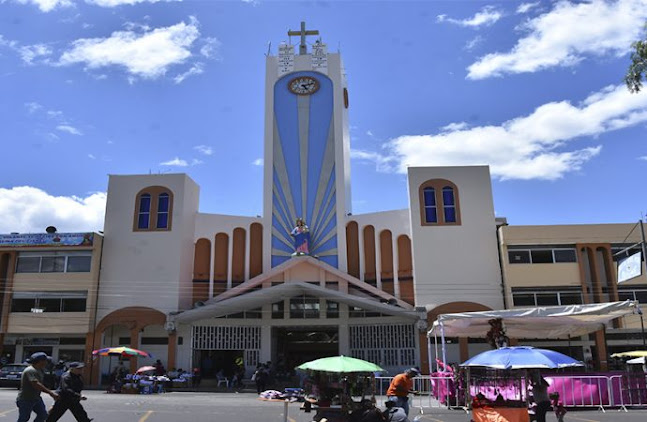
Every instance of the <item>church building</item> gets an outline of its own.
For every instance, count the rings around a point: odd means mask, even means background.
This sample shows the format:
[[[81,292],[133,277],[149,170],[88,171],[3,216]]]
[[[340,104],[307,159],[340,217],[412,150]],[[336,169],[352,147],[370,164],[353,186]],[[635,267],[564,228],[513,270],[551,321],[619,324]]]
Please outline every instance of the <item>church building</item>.
[[[264,160],[264,206],[262,218],[201,213],[199,209],[199,187],[187,174],[111,175],[109,180],[99,297],[94,344],[104,346],[127,344],[149,351],[169,368],[202,367],[204,372],[241,359],[249,372],[260,362],[270,361],[288,368],[318,357],[342,354],[368,359],[393,372],[416,365],[427,371],[426,328],[439,312],[503,309],[503,290],[489,170],[487,166],[416,168],[408,169],[409,208],[359,215],[352,213],[350,182],[349,95],[341,54],[328,52],[321,38],[309,47],[305,36],[319,34],[301,27],[299,46],[280,44],[277,55],[266,56]],[[107,361],[93,367],[93,381],[109,370]],[[468,266],[462,256],[467,245],[471,252]],[[145,361],[132,359],[132,368]],[[485,344],[476,344],[473,351],[484,349]]]

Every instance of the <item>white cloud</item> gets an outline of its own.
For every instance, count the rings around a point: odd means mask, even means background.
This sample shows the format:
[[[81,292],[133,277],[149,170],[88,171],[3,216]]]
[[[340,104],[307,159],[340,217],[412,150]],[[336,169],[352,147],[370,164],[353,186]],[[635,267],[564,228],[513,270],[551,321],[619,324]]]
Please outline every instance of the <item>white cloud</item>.
[[[205,162],[199,159],[194,159],[196,158],[192,159],[191,164],[192,166],[199,165],[204,163]]]
[[[214,152],[213,147],[206,145],[198,145],[194,147],[193,148],[193,149],[204,155],[209,156],[213,154]]]
[[[641,160],[647,161],[647,156],[642,156],[640,157],[637,158]]]
[[[199,24],[196,18],[191,16],[188,23],[182,22],[168,27],[158,28],[141,33],[133,31],[121,31],[113,32],[109,38],[94,38],[80,39],[73,42],[71,48],[60,57],[60,65],[67,65],[82,63],[91,69],[115,66],[124,67],[131,77],[154,78],[164,75],[171,66],[183,63],[192,55],[190,48],[199,36]]]
[[[441,132],[449,132],[458,131],[466,129],[469,125],[465,122],[454,122],[440,128]]]
[[[0,46],[7,47],[17,53],[23,61],[24,63],[29,65],[34,64],[35,59],[44,58],[41,63],[49,63],[49,59],[45,58],[52,54],[52,48],[45,44],[38,44],[21,46],[20,43],[14,40],[9,40],[0,35]],[[3,2],[0,0],[0,4]]]
[[[458,19],[450,18],[443,14],[437,16],[437,22],[446,22],[465,27],[478,28],[482,26],[491,26],[503,17],[503,13],[495,8],[494,6],[485,6],[471,18],[465,19]]]
[[[538,2],[534,2],[532,3],[523,3],[519,5],[516,11],[517,14],[523,14],[527,13],[531,10],[536,7],[541,3]]]
[[[202,74],[204,71],[204,67],[203,63],[198,62],[193,65],[190,69],[183,73],[178,75],[174,78],[174,83],[179,84],[185,80],[187,78],[194,75]]]
[[[376,170],[384,172],[390,172],[396,170],[396,165],[397,159],[380,153],[360,150],[351,149],[351,159],[375,163],[376,167]]]
[[[29,102],[24,104],[30,114],[34,113],[39,110],[43,108],[44,107],[40,104],[36,102]]]
[[[401,136],[386,143],[386,154],[362,151],[351,151],[351,158],[375,162],[381,171],[394,171],[405,173],[408,166],[490,165],[492,174],[499,179],[537,179],[552,180],[564,177],[567,173],[580,170],[585,163],[600,153],[602,145],[577,148],[571,145],[585,137],[592,139],[607,132],[647,122],[647,91],[636,94],[629,93],[624,85],[607,87],[590,95],[578,105],[567,101],[553,102],[539,106],[530,114],[514,118],[497,125],[469,127],[459,124],[450,124],[438,133],[427,135]]]
[[[477,36],[470,40],[466,42],[465,46],[464,47],[465,50],[470,51],[477,47],[479,45],[483,43],[484,39],[482,36],[478,35]]]
[[[80,136],[84,134],[78,129],[72,126],[67,124],[62,124],[64,125],[58,125],[56,128],[57,130],[68,133],[74,135]]]
[[[492,53],[484,56],[468,67],[468,79],[480,79],[512,73],[534,72],[551,67],[572,66],[580,62],[588,55],[599,56],[610,54],[621,56],[628,52],[632,43],[641,35],[644,22],[647,17],[647,0],[620,0],[613,2],[595,0],[591,2],[571,3],[567,1],[559,1],[551,11],[529,20],[523,27],[528,33],[507,53]]]
[[[174,157],[176,158],[160,163],[160,165],[165,166],[169,166],[186,167],[189,165],[187,161],[178,157]]]
[[[40,58],[50,56],[52,53],[52,49],[48,46],[44,44],[37,44],[20,47],[18,50],[22,60],[27,64],[33,64],[34,60]]]
[[[74,6],[73,1],[69,0],[12,0],[15,2],[22,4],[30,4],[35,5],[43,12],[49,12],[55,9],[59,8],[70,7]]]
[[[252,165],[257,166],[263,166],[264,162],[262,158],[258,158],[252,162]]]
[[[88,158],[93,159],[91,160],[95,160],[96,158],[96,156],[92,154],[88,154]]]
[[[132,5],[140,3],[153,3],[164,2],[183,1],[181,0],[84,0],[88,3],[103,7],[114,7],[122,5]]]
[[[200,54],[207,58],[212,59],[219,59],[219,51],[221,46],[221,42],[217,39],[213,37],[206,37],[204,40],[204,45],[200,49]]]
[[[53,196],[38,188],[27,186],[21,186],[8,189],[0,188],[0,207],[3,217],[0,221],[0,233],[21,232],[43,232],[47,226],[53,225],[61,232],[73,232],[102,230],[104,221],[106,194],[102,192],[94,193],[84,197],[72,196]]]

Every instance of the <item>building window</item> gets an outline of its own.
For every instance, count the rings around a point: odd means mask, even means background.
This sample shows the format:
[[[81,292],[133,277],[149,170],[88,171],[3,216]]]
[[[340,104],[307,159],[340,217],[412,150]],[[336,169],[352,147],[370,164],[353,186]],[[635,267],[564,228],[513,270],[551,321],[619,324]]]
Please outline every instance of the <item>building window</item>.
[[[339,318],[339,304],[338,302],[330,301],[326,301],[326,317],[329,318]]]
[[[137,194],[133,227],[133,231],[166,231],[171,230],[173,207],[173,193],[168,189],[161,186],[152,186],[144,189]]]
[[[63,251],[59,252],[25,252],[19,253],[16,266],[16,273],[33,273],[74,272],[91,272],[92,256],[92,251],[83,252]]]
[[[625,287],[619,287],[618,292],[619,300],[623,301],[628,300],[636,300],[643,304],[647,304],[647,286],[643,285],[639,286],[637,285],[635,286],[631,286],[631,288]]]
[[[11,312],[37,313],[80,312],[85,312],[87,305],[87,292],[14,292],[11,304]]]
[[[168,228],[168,220],[169,212],[170,198],[167,193],[163,193],[159,195],[158,199],[157,222],[156,227],[159,229],[164,229]]]
[[[299,319],[314,319],[319,318],[320,312],[320,300],[317,298],[304,295],[304,296],[295,297],[290,299],[290,318]]]
[[[419,196],[421,211],[421,219],[422,225],[460,225],[461,223],[458,190],[455,184],[447,180],[441,179],[434,179],[424,182],[419,189]]]
[[[513,289],[512,293],[514,306],[519,307],[551,306],[562,305],[569,305],[582,304],[583,302],[581,290],[565,290],[543,291],[535,291],[519,290]]]
[[[577,256],[575,248],[547,248],[545,247],[522,249],[508,249],[508,259],[510,264],[532,264],[573,263],[577,262]]]
[[[151,195],[147,193],[140,195],[139,204],[138,229],[145,230],[149,228],[150,224]]]
[[[456,223],[456,210],[454,198],[454,191],[451,186],[444,187],[442,192],[443,200],[443,205],[444,219],[446,223]]]
[[[281,301],[272,304],[272,319],[283,319],[284,317],[284,303],[285,302]]]
[[[423,189],[424,200],[425,216],[425,223],[437,223],[437,209],[435,197],[435,190],[430,187]]]

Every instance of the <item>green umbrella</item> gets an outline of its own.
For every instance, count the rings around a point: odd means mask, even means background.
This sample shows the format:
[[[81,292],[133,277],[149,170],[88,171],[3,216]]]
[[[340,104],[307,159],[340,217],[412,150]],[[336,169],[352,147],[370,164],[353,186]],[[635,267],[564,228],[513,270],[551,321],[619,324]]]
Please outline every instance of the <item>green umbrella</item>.
[[[307,362],[297,367],[297,369],[306,370],[336,373],[368,372],[368,373],[377,372],[383,372],[384,369],[370,362],[346,356],[336,356],[334,357],[330,357],[318,359],[313,361]]]

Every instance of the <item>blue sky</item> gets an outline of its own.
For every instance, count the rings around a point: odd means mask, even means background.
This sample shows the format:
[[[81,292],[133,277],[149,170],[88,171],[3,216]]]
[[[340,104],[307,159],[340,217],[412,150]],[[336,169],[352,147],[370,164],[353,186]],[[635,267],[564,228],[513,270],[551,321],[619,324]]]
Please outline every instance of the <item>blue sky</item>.
[[[490,164],[492,171],[496,213],[514,224],[634,222],[647,210],[643,179],[647,171],[646,124],[647,94],[630,95],[622,83],[631,42],[645,35],[641,27],[647,18],[647,0],[622,0],[610,2],[344,1],[301,1],[0,0],[0,136],[4,151],[0,177],[0,231],[40,231],[51,223],[63,230],[101,230],[108,174],[187,172],[201,187],[201,212],[252,215],[262,213],[262,188],[264,55],[270,41],[273,54],[289,28],[297,29],[301,20],[319,31],[332,52],[341,49],[349,81],[354,214],[407,207],[405,166]]]

